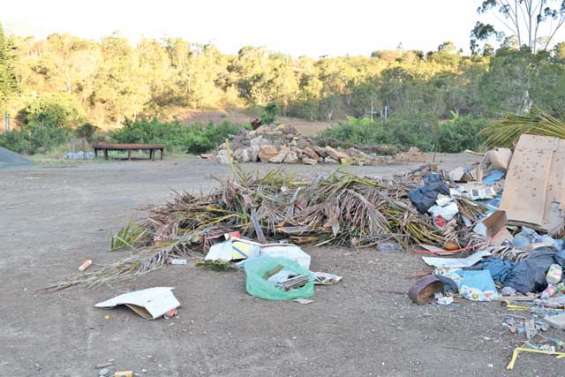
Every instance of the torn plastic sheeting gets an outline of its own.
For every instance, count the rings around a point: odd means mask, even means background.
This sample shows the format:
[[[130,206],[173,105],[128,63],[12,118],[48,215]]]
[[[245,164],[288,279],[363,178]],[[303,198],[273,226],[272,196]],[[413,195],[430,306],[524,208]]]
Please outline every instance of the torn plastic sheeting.
[[[438,216],[440,216],[446,220],[447,221],[448,221],[452,220],[459,211],[457,204],[458,203],[452,202],[447,205],[443,206],[435,205],[429,208],[428,211],[434,218]]]
[[[414,189],[409,192],[409,197],[414,206],[422,213],[426,213],[430,207],[431,207],[435,204],[438,194],[449,195],[449,190],[441,175],[435,174],[429,174],[424,177],[424,186]]]
[[[490,172],[489,173],[489,174],[483,178],[482,183],[486,185],[493,185],[502,179],[505,175],[505,171],[499,170],[494,170]]]
[[[531,292],[541,292],[547,287],[546,277],[546,273],[550,266],[556,262],[555,258],[556,254],[554,250],[550,248],[542,248],[530,252],[527,258],[516,263],[508,276],[503,282],[504,286],[509,286],[524,294]]]
[[[491,255],[490,250],[482,250],[475,253],[465,258],[450,258],[428,257],[422,257],[423,261],[427,264],[434,267],[439,268],[459,268],[470,267],[479,262],[483,257]]]
[[[246,289],[249,294],[253,296],[269,300],[292,300],[300,298],[311,298],[314,294],[314,276],[311,272],[290,259],[284,258],[275,258],[267,256],[260,256],[248,259],[244,265],[246,280]],[[291,272],[297,275],[309,276],[310,278],[304,286],[286,291],[274,282],[268,279],[282,270]]]
[[[488,270],[492,277],[495,282],[501,282],[505,281],[512,271],[514,266],[514,262],[494,257],[490,257],[481,261],[476,265],[471,268],[473,269],[480,270]]]
[[[471,301],[490,301],[497,300],[499,297],[493,278],[488,270],[461,270],[456,272],[463,278],[460,282],[459,289],[460,295]]]
[[[450,281],[449,286],[455,285],[460,295],[465,298],[472,301],[492,301],[499,298],[493,278],[488,270],[477,270],[446,269],[442,270],[436,270],[436,276],[445,284],[446,281]]]
[[[146,319],[156,319],[166,314],[169,310],[178,308],[181,305],[172,292],[174,288],[170,287],[156,287],[152,288],[146,289],[131,292],[120,295],[108,300],[95,304],[96,308],[112,308],[119,305],[125,305],[137,314]]]

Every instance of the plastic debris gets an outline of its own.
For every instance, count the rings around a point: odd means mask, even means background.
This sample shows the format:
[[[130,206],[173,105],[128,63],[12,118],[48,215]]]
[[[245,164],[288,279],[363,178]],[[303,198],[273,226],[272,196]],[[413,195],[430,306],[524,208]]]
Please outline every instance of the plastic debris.
[[[381,242],[377,245],[377,249],[379,252],[386,253],[391,253],[400,252],[401,250],[401,246],[396,242]]]
[[[114,377],[134,377],[134,375],[133,371],[117,371],[114,373]]]
[[[518,291],[525,294],[529,292],[539,292],[545,289],[547,285],[546,278],[546,272],[555,261],[554,257],[555,253],[553,249],[539,249],[529,252],[527,258],[516,263],[507,278],[503,280],[503,285],[512,287]]]
[[[322,272],[314,272],[315,282],[316,285],[333,285],[338,283],[344,278],[342,277],[334,274]]]
[[[186,258],[169,258],[168,261],[169,264],[174,265],[186,265],[188,261],[187,260]]]
[[[300,299],[295,299],[291,301],[296,302],[303,305],[311,304],[315,301],[310,299],[306,299],[298,298]]]
[[[522,347],[518,347],[514,349],[511,360],[510,361],[506,368],[508,370],[512,370],[514,367],[518,357],[520,353],[526,352],[529,353],[537,353],[542,354],[553,355],[558,356],[555,358],[560,359],[565,358],[565,352],[554,352],[541,350]]]
[[[439,268],[457,268],[470,267],[479,262],[483,257],[491,255],[491,252],[488,250],[483,250],[475,253],[465,258],[451,258],[429,257],[422,257],[423,261],[427,264],[434,267]]]
[[[558,329],[565,330],[565,313],[560,313],[562,314],[552,315],[544,317],[544,321],[548,322],[547,323],[553,327]]]
[[[414,205],[421,213],[425,213],[434,205],[439,194],[449,195],[449,190],[441,175],[433,173],[430,173],[423,178],[424,186],[413,190],[409,192],[409,198]]]
[[[88,259],[84,261],[78,268],[79,271],[82,272],[88,269],[92,264],[93,263],[91,259]]]
[[[550,284],[557,285],[562,279],[563,271],[562,267],[558,264],[552,264],[549,268],[546,274],[546,280],[548,284]]]
[[[435,205],[429,208],[428,211],[434,218],[438,216],[440,216],[447,221],[448,221],[452,220],[459,211],[457,204],[458,203],[452,202],[450,202],[450,203],[444,206]]]
[[[460,295],[469,300],[474,301],[490,301],[497,300],[499,297],[495,284],[491,276],[489,271],[483,270],[460,270],[455,273],[461,276],[461,280],[458,282]]]
[[[245,262],[244,267],[246,278],[246,290],[250,295],[269,300],[291,300],[299,298],[311,298],[314,294],[314,275],[305,268],[294,261],[284,258],[275,258],[267,256],[262,256],[251,258]],[[288,285],[284,284],[289,280],[299,277],[303,286],[299,286],[288,289]],[[306,281],[302,280],[306,277]]]

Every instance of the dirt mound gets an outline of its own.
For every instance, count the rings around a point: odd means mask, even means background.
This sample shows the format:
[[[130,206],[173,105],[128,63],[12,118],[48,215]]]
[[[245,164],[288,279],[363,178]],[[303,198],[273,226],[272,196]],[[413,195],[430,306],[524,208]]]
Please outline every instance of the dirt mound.
[[[18,166],[31,165],[31,161],[28,159],[16,153],[2,147],[0,147],[0,168],[7,167]]]

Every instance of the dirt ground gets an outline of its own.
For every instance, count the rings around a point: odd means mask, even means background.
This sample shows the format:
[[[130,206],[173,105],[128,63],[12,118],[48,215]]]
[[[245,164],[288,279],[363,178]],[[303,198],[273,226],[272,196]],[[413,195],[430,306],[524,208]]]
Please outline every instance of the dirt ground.
[[[160,203],[171,197],[171,190],[206,191],[216,184],[212,176],[222,177],[230,174],[228,168],[209,161],[184,159],[159,161],[124,161],[87,163],[69,167],[29,167],[0,171],[0,304],[0,376],[98,376],[96,365],[113,360],[112,370],[134,370],[137,376],[237,376],[241,377],[404,376],[564,376],[562,361],[543,355],[522,355],[513,373],[505,370],[512,348],[520,342],[519,336],[511,335],[501,324],[507,312],[496,303],[457,303],[447,306],[412,304],[405,294],[413,281],[408,275],[427,269],[420,257],[410,252],[383,254],[376,251],[330,248],[305,248],[313,257],[312,269],[344,275],[343,282],[335,286],[316,288],[315,303],[305,305],[289,302],[267,302],[245,294],[243,272],[208,272],[191,266],[172,266],[127,282],[95,289],[73,288],[54,293],[45,293],[38,290],[74,272],[84,259],[92,258],[96,264],[108,263],[124,256],[127,252],[108,253],[110,236],[130,219],[142,215],[137,209],[152,203]],[[95,303],[127,291],[156,286],[173,286],[180,302],[179,317],[169,320],[146,321],[126,309],[104,310],[92,307]],[[418,166],[410,165],[347,168],[358,174],[388,176]],[[334,167],[285,166],[300,174],[309,175],[331,172]],[[444,166],[452,167],[473,158],[462,155],[438,157]],[[264,170],[273,167],[256,164],[245,168]]]

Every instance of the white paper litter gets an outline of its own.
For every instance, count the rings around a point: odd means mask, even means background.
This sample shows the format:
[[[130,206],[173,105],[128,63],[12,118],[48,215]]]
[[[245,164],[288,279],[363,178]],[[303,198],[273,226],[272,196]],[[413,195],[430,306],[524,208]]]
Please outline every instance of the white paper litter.
[[[137,314],[146,319],[156,319],[163,316],[167,311],[177,308],[181,305],[172,292],[174,288],[170,287],[155,287],[151,288],[135,291],[120,295],[105,301],[95,304],[96,308],[112,308],[121,305],[125,305],[131,309]]]
[[[439,268],[461,268],[470,267],[480,261],[483,257],[491,255],[490,250],[481,250],[465,258],[451,258],[429,257],[422,257],[423,261],[427,264],[434,267]]]

